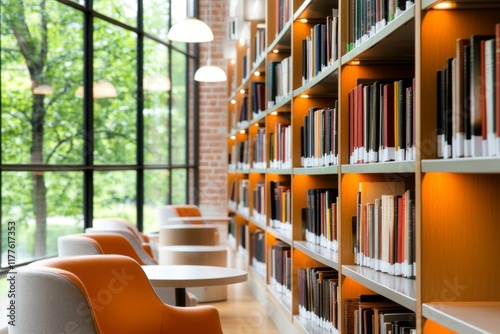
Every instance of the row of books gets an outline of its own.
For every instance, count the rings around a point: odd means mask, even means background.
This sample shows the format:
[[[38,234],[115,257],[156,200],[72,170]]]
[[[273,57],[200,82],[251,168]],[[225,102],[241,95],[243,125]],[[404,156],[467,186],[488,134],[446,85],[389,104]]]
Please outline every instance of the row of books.
[[[252,215],[252,219],[261,224],[264,225],[266,224],[266,189],[264,181],[259,181],[256,185],[255,189],[253,189],[253,202]]]
[[[270,163],[269,167],[275,169],[292,168],[292,141],[291,134],[292,130],[290,124],[282,122],[276,122],[274,126],[274,132],[270,133],[270,158]]]
[[[279,103],[285,100],[291,95],[292,89],[292,64],[291,57],[289,56],[280,61],[270,60],[267,63],[267,74],[268,94],[267,98],[268,104],[268,108],[272,108],[274,105]]]
[[[249,99],[247,94],[245,94],[242,99],[239,111],[237,123],[237,128],[244,128],[248,126],[250,117],[249,108],[250,108],[249,103]]]
[[[397,17],[403,12],[413,6],[414,1],[404,0],[350,0],[349,35],[349,43],[346,49],[349,51],[358,46],[381,30],[391,21]]]
[[[316,24],[311,28],[310,33],[306,38],[302,40],[302,84],[304,85],[315,77],[324,69],[329,66],[338,59],[338,8],[332,8],[332,15],[326,16],[326,22]]]
[[[242,67],[242,82],[244,82],[246,80],[250,73],[252,64],[251,56],[250,52],[251,54],[250,48],[246,48],[246,52],[242,57],[242,63],[241,61]]]
[[[253,153],[252,151],[252,159],[253,167],[262,169],[266,168],[267,156],[266,157],[267,149],[266,130],[264,127],[260,127],[257,132],[253,137],[252,142]]]
[[[256,33],[254,37],[254,41],[255,45],[254,51],[253,66],[255,67],[260,60],[265,56],[266,52],[266,42],[265,37],[266,33],[266,29],[264,24],[260,24],[258,25],[257,26]]]
[[[284,27],[291,19],[291,14],[292,4],[291,0],[276,0],[275,2],[276,6],[275,11],[276,18],[275,22],[276,36],[282,31]]]
[[[241,170],[250,169],[249,158],[249,141],[244,141],[242,142],[238,142],[234,144],[231,148],[231,152],[228,158],[228,169],[233,170],[239,169]]]
[[[273,180],[269,182],[270,196],[270,226],[274,228],[282,229],[286,231],[291,231],[291,188],[290,181],[286,180]]]
[[[297,274],[299,295],[299,317],[304,320],[328,333],[336,333],[338,328],[338,275],[338,271],[328,267],[312,267],[308,268],[299,268]]]
[[[249,229],[247,224],[237,224],[238,233],[237,236],[237,251],[240,256],[244,259],[248,259],[247,239],[249,236]]]
[[[291,280],[292,276],[291,257],[291,246],[281,240],[277,240],[275,244],[270,246],[270,254],[271,252],[270,261],[270,277],[271,287],[277,292],[283,294],[283,296],[291,298]]]
[[[413,191],[405,189],[404,182],[360,182],[357,197],[357,209],[355,227],[355,264],[364,266],[393,275],[414,278],[416,273],[415,244],[415,203]]]
[[[338,104],[336,99],[334,108],[310,108],[308,112],[304,117],[304,124],[301,128],[301,165],[304,167],[314,167],[334,165],[338,165]]]
[[[227,240],[228,244],[232,247],[232,249],[236,250],[236,218],[234,214],[229,214],[231,215],[231,219],[228,224],[227,231]]]
[[[414,160],[416,155],[415,142],[414,79],[401,79],[395,80],[383,79],[358,79],[358,84],[349,93],[349,140],[350,164],[396,161]]]
[[[344,325],[346,334],[362,334],[366,333],[375,334],[412,334],[416,333],[416,320],[415,313],[403,307],[391,300],[381,295],[363,294],[355,298],[344,298]]]
[[[253,101],[252,109],[252,113],[253,117],[259,116],[261,113],[265,112],[266,108],[265,86],[265,82],[261,82],[253,81],[252,84],[252,103]]]
[[[437,155],[441,158],[475,157],[488,156],[500,156],[500,23],[495,26],[495,33],[490,35],[472,35],[468,38],[459,38],[456,42],[456,51],[454,57],[448,59],[443,68],[437,71]]]
[[[251,254],[253,261],[262,263],[266,263],[266,252],[265,235],[265,231],[264,231],[260,229],[257,229],[249,235],[251,239],[250,242]]]
[[[305,218],[305,235],[306,241],[319,245],[334,251],[338,251],[337,234],[337,207],[338,189],[334,188],[318,188],[314,189],[306,189],[306,206],[304,214]]]
[[[230,210],[235,211],[237,210],[238,194],[236,188],[236,180],[234,179],[233,178],[230,182],[229,191],[228,206]]]
[[[238,198],[238,204],[237,211],[241,214],[246,217],[249,217],[250,199],[250,183],[249,179],[242,179],[239,181]]]

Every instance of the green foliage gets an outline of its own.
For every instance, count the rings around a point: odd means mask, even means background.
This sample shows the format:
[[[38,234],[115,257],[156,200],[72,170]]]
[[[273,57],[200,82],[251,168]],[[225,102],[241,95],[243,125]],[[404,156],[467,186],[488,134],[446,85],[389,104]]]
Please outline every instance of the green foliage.
[[[46,230],[46,255],[56,255],[58,235],[83,231],[83,171],[85,142],[89,139],[84,132],[84,102],[82,94],[84,74],[84,15],[82,11],[57,1],[28,0],[18,1],[1,1],[0,7],[1,151],[1,163],[18,165],[40,163],[35,157],[39,152],[42,165],[50,166],[51,172],[0,172],[2,197],[1,213],[2,233],[1,248],[3,256],[0,265],[5,268],[6,235],[5,230],[8,220],[16,221],[19,255],[18,261],[32,260],[35,255],[35,229]],[[117,96],[112,98],[95,98],[93,106],[94,132],[93,156],[95,165],[137,165],[137,88],[139,84],[137,77],[137,45],[138,37],[136,33],[94,17],[94,36],[93,81],[106,80],[116,88]],[[186,164],[186,128],[187,56],[177,51],[170,53],[166,46],[146,37],[144,41],[144,75],[167,74],[171,67],[171,91],[147,91],[144,96],[144,162],[152,164]],[[136,222],[136,171],[94,171],[94,216],[120,216]],[[157,230],[157,206],[166,204],[168,197],[170,172],[163,170],[145,171],[145,187],[144,224],[146,229]],[[159,37],[165,37],[168,26],[169,1],[164,0],[145,1],[145,30]],[[93,3],[100,12],[132,26],[136,24],[136,15],[129,0],[97,0]],[[47,217],[35,217],[35,188],[41,185],[34,183],[33,173],[42,173],[46,193],[42,203],[36,203],[47,210]],[[187,174],[185,170],[177,170],[173,182],[172,198],[177,204],[186,199],[185,181]],[[34,102],[38,99],[32,89],[42,84],[50,85],[54,90],[52,94],[43,95],[37,107]],[[42,142],[33,142],[34,132],[40,136]],[[172,141],[172,152],[168,151],[170,137]],[[57,166],[64,166],[65,171],[57,171]]]

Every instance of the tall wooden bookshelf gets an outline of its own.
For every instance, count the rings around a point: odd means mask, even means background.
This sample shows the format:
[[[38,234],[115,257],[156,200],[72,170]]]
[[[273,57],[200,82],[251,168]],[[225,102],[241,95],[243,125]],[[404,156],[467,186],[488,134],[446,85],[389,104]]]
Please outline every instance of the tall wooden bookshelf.
[[[246,45],[236,45],[236,64],[229,64],[228,131],[228,152],[235,152],[234,147],[248,141],[248,168],[235,166],[229,170],[228,194],[233,190],[240,195],[241,180],[249,180],[248,208],[230,206],[229,211],[235,215],[236,250],[241,255],[249,271],[251,284],[259,296],[265,295],[270,301],[269,313],[282,333],[329,333],[300,317],[298,270],[314,266],[329,267],[338,271],[337,326],[338,333],[346,333],[345,300],[364,294],[380,294],[415,313],[417,333],[495,333],[500,327],[500,290],[497,283],[500,272],[498,249],[500,202],[500,156],[439,158],[437,132],[439,127],[437,114],[438,94],[436,74],[456,52],[457,39],[478,35],[495,35],[495,25],[500,23],[500,1],[484,1],[462,0],[447,2],[433,0],[395,1],[401,8],[387,24],[356,43],[352,37],[356,29],[352,27],[354,1],[288,0],[267,0],[265,28],[265,56],[250,61],[244,70],[242,60],[244,55],[253,55],[256,47],[254,37],[262,23],[252,22]],[[415,202],[414,227],[415,278],[407,278],[358,265],[354,249],[357,245],[353,233],[353,216],[357,215],[357,195],[360,182],[389,182],[403,182],[405,190],[413,190]],[[360,81],[391,80],[395,78],[413,78],[414,156],[398,161],[366,163],[351,163],[352,125],[349,95]],[[302,161],[302,126],[310,108],[336,107],[338,114],[338,162],[304,168]],[[324,247],[306,240],[304,229],[304,209],[308,204],[308,190],[314,188],[338,188],[336,227],[337,243],[335,247]],[[338,58],[331,61],[307,81],[303,79],[303,42],[317,23],[325,23],[333,8],[338,11]],[[270,103],[270,86],[272,82],[269,63],[283,61],[287,56],[291,58],[290,92]],[[272,162],[270,143],[275,140],[276,123],[290,124],[291,166],[284,163],[279,167]],[[291,287],[289,293],[276,288],[275,270],[270,265],[275,259],[277,241],[290,248]],[[274,194],[270,190],[278,184],[290,186],[287,222],[277,223],[272,219]],[[264,231],[266,256],[265,263],[255,263],[252,235],[257,231]],[[265,130],[263,149],[267,162],[265,166],[252,164],[256,148],[252,141],[259,129]],[[266,91],[266,109],[252,114],[255,93],[253,82],[265,82]],[[254,192],[263,185],[265,189],[263,216],[255,214],[256,200]],[[235,124],[234,113],[239,114],[246,95],[250,110],[247,122]],[[289,8],[287,15],[278,13],[278,8]]]

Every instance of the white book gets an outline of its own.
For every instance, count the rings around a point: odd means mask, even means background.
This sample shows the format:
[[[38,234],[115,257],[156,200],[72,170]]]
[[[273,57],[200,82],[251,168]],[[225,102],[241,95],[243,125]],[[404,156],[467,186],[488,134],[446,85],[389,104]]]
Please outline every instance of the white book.
[[[487,155],[492,156],[496,155],[495,143],[496,139],[495,126],[495,90],[494,92],[495,84],[495,38],[485,41],[485,87],[486,109],[487,146]]]

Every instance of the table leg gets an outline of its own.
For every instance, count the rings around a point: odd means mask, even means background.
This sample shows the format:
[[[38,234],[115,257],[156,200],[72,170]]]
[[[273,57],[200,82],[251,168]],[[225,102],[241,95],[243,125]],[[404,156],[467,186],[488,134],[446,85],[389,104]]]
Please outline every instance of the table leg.
[[[184,288],[175,288],[175,302],[176,306],[186,307],[186,289]]]

